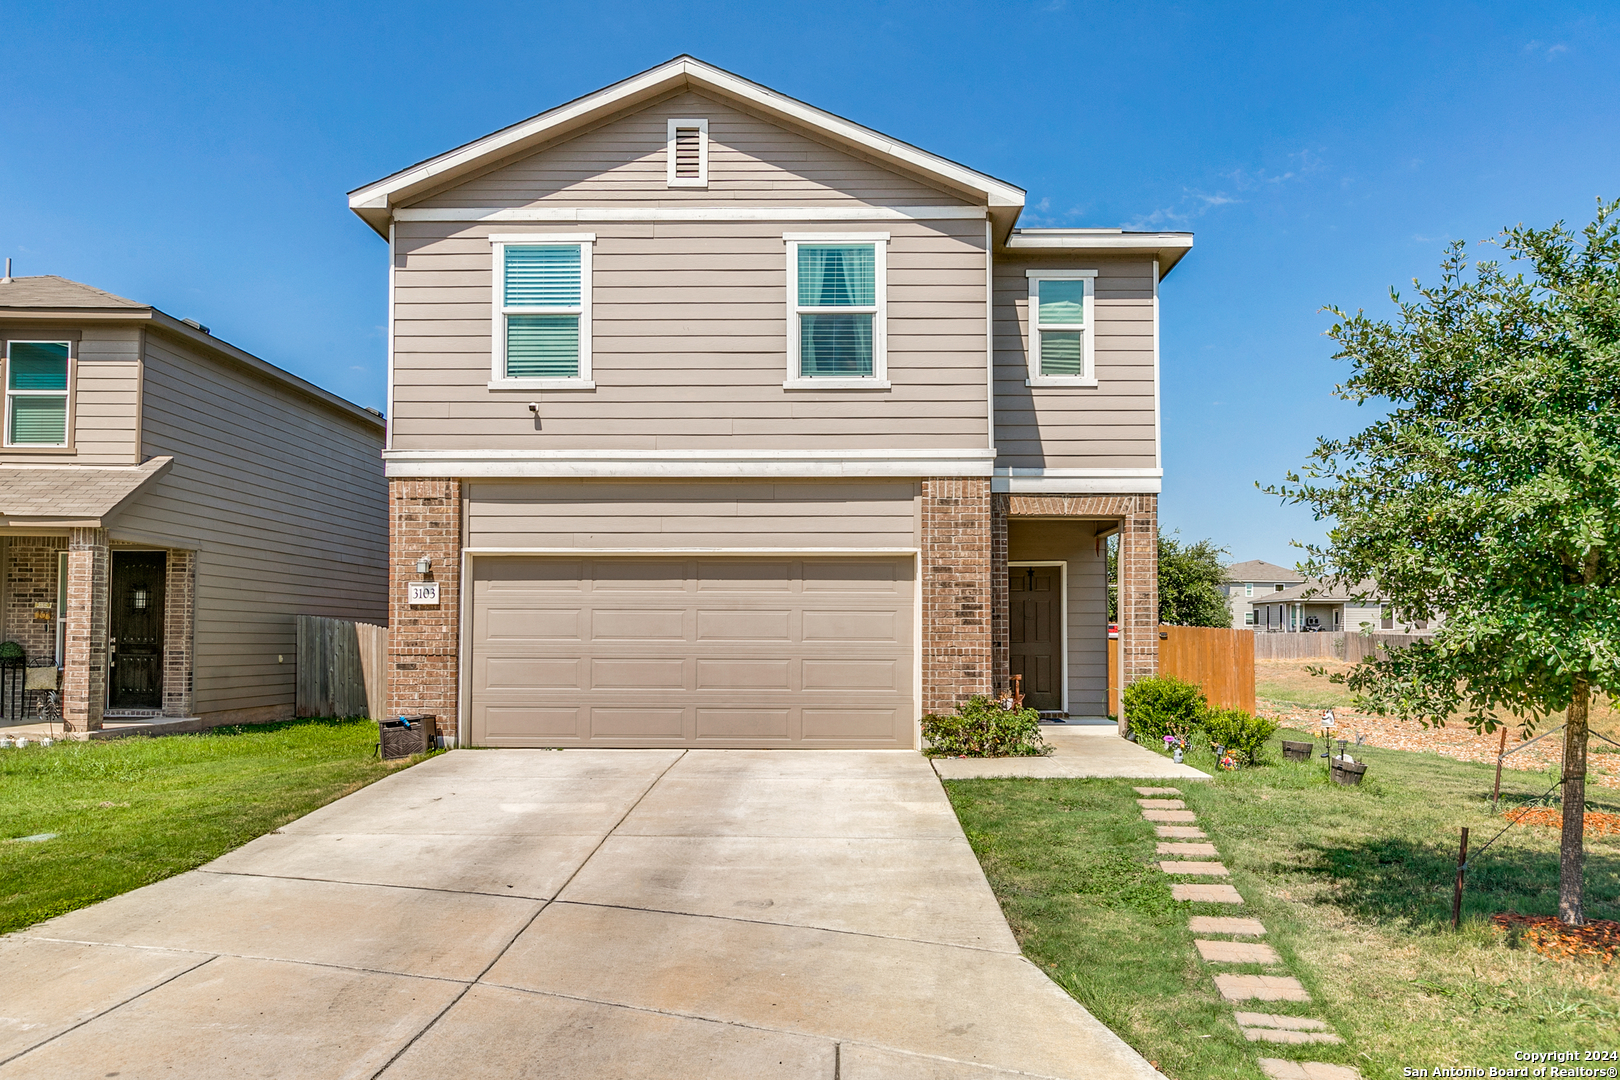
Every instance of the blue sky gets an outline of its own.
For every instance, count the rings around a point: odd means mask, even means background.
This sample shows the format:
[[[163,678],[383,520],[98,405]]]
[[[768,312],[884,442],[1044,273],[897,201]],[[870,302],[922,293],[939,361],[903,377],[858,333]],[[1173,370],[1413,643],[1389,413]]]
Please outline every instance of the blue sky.
[[[1316,436],[1352,431],[1365,417],[1330,396],[1344,369],[1331,361],[1324,303],[1386,311],[1388,287],[1432,275],[1446,241],[1481,239],[1514,222],[1587,221],[1596,196],[1620,196],[1620,8],[1612,4],[1145,4],[1066,0],[994,3],[564,4],[46,4],[4,0],[0,14],[5,60],[0,89],[0,256],[13,256],[18,274],[59,273],[206,323],[220,336],[365,405],[384,403],[385,246],[345,206],[347,189],[685,52],[1027,188],[1026,224],[1193,229],[1197,247],[1163,287],[1164,526],[1229,546],[1233,557],[1293,563],[1289,541],[1321,535],[1311,517],[1253,489],[1303,462]]]

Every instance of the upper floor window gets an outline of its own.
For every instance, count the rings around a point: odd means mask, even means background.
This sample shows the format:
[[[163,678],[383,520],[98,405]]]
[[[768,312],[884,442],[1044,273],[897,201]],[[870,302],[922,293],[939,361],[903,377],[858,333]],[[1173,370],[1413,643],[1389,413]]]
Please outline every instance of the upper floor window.
[[[788,262],[789,356],[786,388],[887,388],[886,353],[886,247],[889,234],[786,234]]]
[[[1031,270],[1026,272],[1029,282],[1029,315],[1030,357],[1028,385],[1095,385],[1093,327],[1095,270]]]
[[[594,236],[589,234],[491,236],[494,249],[494,346],[492,388],[536,389],[547,388],[591,388],[591,254]]]
[[[686,187],[707,188],[709,171],[708,121],[704,119],[669,119],[667,130],[667,186],[672,187]]]
[[[68,445],[70,345],[67,341],[14,341],[7,343],[5,370],[5,443],[9,446],[63,447]]]
[[[1244,587],[1246,596],[1252,597],[1254,594],[1254,585],[1251,583],[1246,583]]]

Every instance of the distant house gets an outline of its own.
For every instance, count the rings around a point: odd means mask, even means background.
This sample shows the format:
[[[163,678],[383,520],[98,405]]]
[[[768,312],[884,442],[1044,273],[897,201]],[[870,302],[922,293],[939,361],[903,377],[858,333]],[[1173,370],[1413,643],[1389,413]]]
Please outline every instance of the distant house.
[[[1405,620],[1371,580],[1353,586],[1328,584],[1319,580],[1308,580],[1299,585],[1258,596],[1253,601],[1254,630],[1266,632],[1385,632],[1405,634],[1429,633],[1436,623],[1426,620]]]
[[[1260,560],[1252,560],[1228,565],[1225,589],[1232,615],[1232,628],[1253,628],[1256,623],[1255,604],[1260,602],[1259,598],[1268,597],[1304,582],[1304,577],[1292,570]]]
[[[387,489],[381,462],[384,419],[214,337],[202,325],[58,276],[0,279],[0,382],[4,386],[3,443],[0,447],[0,639],[18,642],[26,654],[33,700],[23,706],[8,696],[5,720],[29,720],[46,691],[59,687],[64,720],[73,731],[98,730],[108,718],[196,720],[200,726],[285,719],[294,713],[296,613],[381,623],[386,619]]]

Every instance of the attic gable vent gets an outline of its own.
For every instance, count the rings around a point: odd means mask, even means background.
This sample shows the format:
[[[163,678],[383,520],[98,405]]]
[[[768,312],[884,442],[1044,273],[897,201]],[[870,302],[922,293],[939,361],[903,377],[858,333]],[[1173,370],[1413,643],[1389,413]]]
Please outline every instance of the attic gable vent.
[[[691,187],[706,188],[708,183],[708,132],[706,119],[669,119],[667,133],[667,182],[669,187]]]

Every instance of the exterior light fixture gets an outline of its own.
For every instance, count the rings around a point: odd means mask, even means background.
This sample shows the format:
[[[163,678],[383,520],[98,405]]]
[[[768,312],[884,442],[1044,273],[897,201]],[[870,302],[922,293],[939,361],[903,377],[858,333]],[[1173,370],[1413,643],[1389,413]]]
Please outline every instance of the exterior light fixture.
[[[431,572],[432,566],[432,559],[428,556],[424,555],[419,557],[415,564],[415,569],[420,576],[425,577]]]

